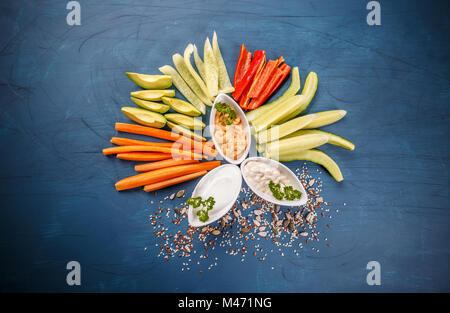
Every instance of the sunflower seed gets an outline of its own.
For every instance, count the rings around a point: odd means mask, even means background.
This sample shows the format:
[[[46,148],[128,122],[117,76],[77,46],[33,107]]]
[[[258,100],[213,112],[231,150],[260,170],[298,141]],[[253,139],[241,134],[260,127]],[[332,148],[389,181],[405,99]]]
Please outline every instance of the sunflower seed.
[[[264,237],[268,234],[265,232],[259,232],[258,235],[262,236],[260,237]]]
[[[294,231],[295,227],[294,223],[292,222],[290,222],[289,225],[289,229],[290,231]]]
[[[314,215],[311,211],[306,217],[306,219],[307,223],[312,224],[312,223],[314,219]]]
[[[175,193],[174,193],[170,195],[170,200],[173,200],[175,196]]]
[[[220,234],[220,230],[216,229],[212,231],[212,234],[215,235],[219,235]]]
[[[179,198],[183,196],[185,192],[184,190],[181,190],[177,192],[176,196]]]
[[[242,228],[241,228],[240,232],[242,233],[246,233],[250,230],[246,227]]]
[[[175,213],[178,215],[180,214],[180,210],[178,208],[174,208]]]

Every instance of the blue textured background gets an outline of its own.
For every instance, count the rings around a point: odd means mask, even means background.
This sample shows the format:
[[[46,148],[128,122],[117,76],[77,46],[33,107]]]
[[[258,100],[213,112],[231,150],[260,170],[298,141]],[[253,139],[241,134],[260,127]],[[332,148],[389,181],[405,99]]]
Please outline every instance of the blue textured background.
[[[198,292],[268,291],[273,292],[330,291],[450,291],[449,130],[449,1],[381,1],[382,26],[366,25],[366,1],[85,1],[81,0],[82,25],[71,27],[66,24],[66,1],[6,1],[0,5],[0,83],[1,100],[0,123],[1,158],[0,185],[1,200],[0,221],[0,291],[131,291]],[[323,173],[324,197],[340,210],[328,231],[323,222],[318,228],[326,233],[332,248],[320,242],[320,254],[305,249],[299,256],[272,257],[269,262],[258,262],[250,256],[245,263],[217,248],[214,252],[220,262],[216,268],[201,275],[196,271],[181,273],[177,262],[165,263],[143,249],[155,243],[147,215],[153,212],[150,202],[153,196],[140,191],[116,193],[113,182],[132,173],[132,163],[104,157],[100,152],[114,134],[115,121],[128,121],[120,112],[120,106],[131,105],[127,94],[136,88],[123,73],[129,71],[156,73],[159,66],[171,63],[171,54],[182,51],[190,41],[199,45],[217,30],[225,61],[232,77],[241,42],[250,50],[265,49],[271,58],[283,55],[289,65],[299,65],[303,82],[309,70],[319,73],[319,89],[308,111],[313,112],[331,109],[345,109],[349,113],[343,120],[326,128],[353,140],[357,147],[354,153],[335,147],[324,148],[341,166],[345,179],[340,185]],[[82,265],[82,287],[68,287],[65,281],[65,264],[77,259]],[[372,260],[380,261],[383,285],[374,287],[366,285],[366,263]],[[158,194],[167,195],[181,187],[174,187]],[[189,193],[195,186],[192,182],[183,186]]]

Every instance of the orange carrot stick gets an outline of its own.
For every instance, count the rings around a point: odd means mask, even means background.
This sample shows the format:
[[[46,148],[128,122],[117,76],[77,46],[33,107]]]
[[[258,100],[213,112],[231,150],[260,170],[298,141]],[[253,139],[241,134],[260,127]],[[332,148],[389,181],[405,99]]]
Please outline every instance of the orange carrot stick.
[[[103,154],[106,155],[123,153],[134,152],[152,152],[169,153],[173,156],[182,156],[187,157],[190,159],[200,159],[207,157],[190,151],[179,150],[171,147],[149,146],[138,145],[136,146],[124,146],[112,147],[103,149]]]
[[[182,165],[164,168],[151,171],[143,173],[123,179],[119,181],[115,184],[116,190],[120,191],[123,190],[130,189],[154,183],[159,182],[183,175],[185,175],[200,171],[206,170],[210,170],[220,165],[222,163],[219,161],[210,161],[196,164]]]
[[[137,134],[155,137],[157,138],[164,139],[181,143],[185,146],[190,148],[191,150],[193,146],[195,150],[200,150],[195,147],[202,147],[202,151],[206,154],[213,157],[217,154],[209,145],[212,143],[197,141],[193,140],[187,137],[185,137],[179,134],[157,128],[132,124],[122,123],[115,123],[115,130],[119,131]],[[205,145],[209,148],[203,149]]]
[[[138,172],[145,172],[158,169],[163,168],[180,165],[199,163],[199,161],[197,160],[185,160],[179,159],[181,160],[173,159],[166,159],[168,160],[163,160],[161,161],[135,165],[135,170]]]
[[[137,161],[147,161],[145,162],[154,161],[158,161],[172,158],[172,154],[163,153],[159,153],[139,152],[134,152],[132,153],[125,153],[117,154],[117,158],[124,160]]]
[[[167,180],[151,184],[145,185],[143,189],[145,190],[143,191],[149,192],[161,189],[170,186],[184,182],[204,175],[208,172],[206,171],[201,171],[197,172],[194,172],[194,173],[181,176],[177,177]]]
[[[194,147],[186,147],[190,149],[185,149],[185,147],[182,143],[174,142],[167,143],[151,142],[126,138],[118,137],[112,137],[110,141],[112,143],[120,146],[139,145],[155,146],[170,147],[186,150],[192,149],[196,152],[202,153],[202,146],[197,144],[196,142]],[[212,142],[208,142],[208,144],[205,144],[205,151],[209,150],[211,155],[216,155],[218,152],[213,149],[214,145]]]
[[[110,141],[112,143],[116,145],[122,146],[139,145],[158,146],[169,147],[173,147],[171,146],[175,144],[171,142],[170,143],[152,142],[151,142],[126,138],[116,137],[112,137]]]

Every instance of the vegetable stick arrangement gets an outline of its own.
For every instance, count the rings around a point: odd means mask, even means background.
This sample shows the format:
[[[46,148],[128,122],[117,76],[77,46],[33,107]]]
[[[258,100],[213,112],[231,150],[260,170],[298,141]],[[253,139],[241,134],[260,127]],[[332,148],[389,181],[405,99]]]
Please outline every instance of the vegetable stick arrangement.
[[[220,165],[221,161],[211,161],[217,154],[213,143],[202,137],[201,132],[206,126],[199,117],[206,113],[206,107],[212,105],[216,96],[221,93],[231,93],[242,109],[247,110],[246,117],[251,126],[257,142],[257,150],[266,157],[282,161],[307,160],[323,165],[337,181],[343,181],[343,176],[338,166],[327,154],[315,148],[326,143],[342,147],[349,150],[354,150],[354,144],[348,140],[331,133],[316,129],[336,122],[345,116],[346,110],[327,111],[303,115],[299,115],[308,107],[314,96],[318,85],[317,73],[309,72],[300,95],[300,78],[298,66],[292,68],[285,63],[283,57],[266,61],[266,51],[256,50],[252,55],[242,43],[234,75],[234,86],[232,85],[220,50],[215,31],[211,40],[206,39],[203,46],[203,61],[196,45],[189,43],[182,54],[177,53],[172,56],[173,65],[164,65],[158,68],[162,74],[152,75],[127,72],[127,77],[143,89],[130,92],[130,98],[136,106],[127,106],[120,109],[125,116],[137,124],[115,123],[115,130],[121,133],[136,134],[160,140],[139,140],[123,137],[112,137],[110,141],[116,146],[103,149],[103,154],[107,156],[115,155],[119,159],[131,161],[148,162],[135,165],[134,169],[138,174],[122,179],[114,185],[118,191],[142,187],[147,192],[154,191],[200,177]],[[276,91],[292,71],[290,87],[277,99],[269,103],[265,104],[271,95]],[[169,89],[172,85],[183,95],[186,100],[175,98],[175,89]]]
[[[310,104],[316,92],[318,84],[318,78],[316,73],[312,72],[308,74],[301,93],[297,94],[300,89],[300,77],[298,67],[293,67],[292,72],[291,84],[282,96],[270,103],[260,106],[257,89],[249,106],[243,105],[243,109],[251,110],[246,115],[256,137],[258,152],[269,158],[281,161],[306,160],[322,165],[338,183],[344,179],[339,166],[328,155],[316,148],[327,143],[350,150],[354,150],[355,146],[352,142],[337,135],[319,130],[318,128],[337,122],[346,115],[346,110],[332,110],[299,116]],[[258,76],[258,71],[252,72],[252,65],[257,58],[257,51],[249,66],[251,56],[242,44],[239,60],[236,67],[234,99],[239,99],[239,91],[247,87],[241,86],[243,78],[253,77],[253,85],[264,85],[263,90],[269,90],[269,96],[273,91],[270,87],[272,81],[277,88],[287,75],[276,74],[268,61],[262,70],[262,74]],[[275,68],[282,71],[282,66]],[[269,98],[264,96],[262,102]],[[255,83],[259,78],[262,82]]]

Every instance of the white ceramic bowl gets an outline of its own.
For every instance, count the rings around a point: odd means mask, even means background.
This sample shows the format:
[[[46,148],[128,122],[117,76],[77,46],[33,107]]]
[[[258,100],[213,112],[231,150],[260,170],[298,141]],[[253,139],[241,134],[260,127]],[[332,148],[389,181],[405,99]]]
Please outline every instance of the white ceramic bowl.
[[[287,167],[280,162],[262,157],[251,157],[242,162],[241,167],[241,172],[244,179],[247,184],[252,191],[257,195],[263,199],[272,203],[282,206],[298,206],[306,204],[308,196],[302,184],[296,175]],[[292,183],[293,188],[299,190],[302,194],[300,199],[296,200],[278,200],[272,196],[264,193],[255,188],[255,186],[249,182],[248,177],[245,175],[244,168],[248,161],[254,161],[267,162],[277,167],[280,171],[282,173],[287,176]]]
[[[210,132],[214,145],[218,152],[222,157],[225,160],[229,163],[234,164],[238,164],[242,163],[247,156],[249,152],[251,144],[251,136],[250,127],[248,122],[243,111],[239,106],[232,98],[225,94],[219,94],[216,98],[210,113],[210,119],[209,124]],[[216,141],[214,134],[215,130],[214,118],[216,113],[215,104],[219,102],[226,103],[235,110],[237,114],[240,118],[243,123],[244,131],[247,135],[247,147],[242,155],[239,159],[235,160],[226,156],[222,151],[220,146]]]
[[[192,194],[192,197],[201,196],[203,200],[207,199],[210,196],[214,196],[216,203],[211,211],[209,211],[209,220],[205,222],[201,222],[196,216],[194,211],[196,210],[190,204],[188,211],[188,220],[190,225],[194,227],[199,227],[207,225],[216,221],[226,214],[234,204],[239,195],[242,184],[242,178],[240,170],[238,166],[231,164],[225,164],[214,169],[207,173],[197,184]]]

